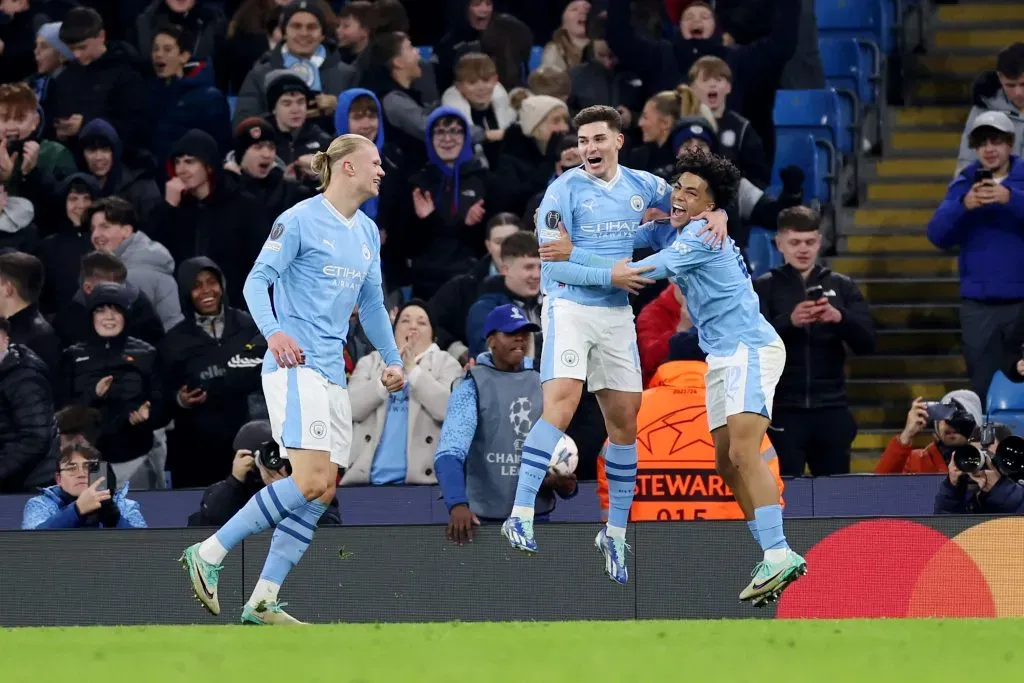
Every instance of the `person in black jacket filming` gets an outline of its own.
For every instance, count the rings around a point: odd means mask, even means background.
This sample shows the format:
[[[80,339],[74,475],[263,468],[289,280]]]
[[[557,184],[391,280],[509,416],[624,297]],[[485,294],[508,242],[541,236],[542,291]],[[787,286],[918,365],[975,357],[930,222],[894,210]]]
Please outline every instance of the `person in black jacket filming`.
[[[231,306],[226,295],[225,278],[219,266],[209,258],[197,257],[183,261],[178,270],[178,286],[184,320],[169,330],[160,347],[164,383],[176,395],[168,403],[168,416],[176,425],[168,434],[168,459],[174,488],[207,486],[225,476],[233,468],[230,457],[232,440],[240,427],[259,413],[261,368],[267,345],[249,314]]]
[[[779,213],[777,243],[786,263],[759,278],[753,283],[759,297],[762,315],[775,327],[786,346],[786,366],[776,389],[773,421],[768,433],[780,459],[780,473],[784,476],[801,476],[808,464],[813,477],[848,473],[850,468],[850,448],[858,430],[847,404],[845,378],[846,347],[859,354],[872,352],[875,342],[875,329],[866,301],[852,279],[816,264],[821,245],[817,213],[805,207],[793,207]]]
[[[128,481],[143,464],[153,445],[153,431],[165,425],[162,391],[156,349],[148,343],[127,334],[124,316],[129,307],[128,294],[122,285],[98,284],[85,300],[93,324],[91,337],[65,350],[61,376],[65,383],[62,405],[81,404],[99,409],[101,416],[101,432],[95,445],[103,454],[119,481]]]
[[[200,503],[200,509],[189,517],[187,526],[222,526],[259,490],[277,480],[290,475],[290,466],[287,460],[281,457],[279,447],[273,439],[269,420],[257,420],[244,424],[235,435],[232,446],[235,452],[230,475],[207,488]],[[341,523],[337,500],[335,497],[321,517],[319,525],[331,524],[336,525]]]
[[[993,454],[983,450],[980,443],[974,442],[954,448],[950,459],[947,478],[943,479],[935,500],[935,514],[1024,514],[1024,487],[1021,483],[1024,478],[1024,438],[1012,435],[1000,440]],[[992,425],[981,427],[983,442],[985,429]]]

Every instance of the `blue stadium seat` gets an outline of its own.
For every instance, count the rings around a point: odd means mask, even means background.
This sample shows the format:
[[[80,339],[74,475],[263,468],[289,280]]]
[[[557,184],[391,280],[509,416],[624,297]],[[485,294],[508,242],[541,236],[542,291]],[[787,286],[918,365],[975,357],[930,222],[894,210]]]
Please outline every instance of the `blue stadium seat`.
[[[805,202],[818,201],[825,204],[831,201],[831,169],[826,148],[817,144],[813,135],[779,128],[776,135],[776,151],[771,184],[767,191],[774,196],[780,196],[782,185],[778,171],[788,166],[796,166],[802,169],[805,175],[803,191]]]
[[[747,256],[752,278],[756,278],[783,263],[783,259],[774,242],[774,232],[762,227],[754,226],[751,231],[747,247]]]
[[[531,73],[541,65],[543,50],[543,46],[534,46],[531,50],[528,68]]]
[[[821,38],[819,42],[819,49],[826,79],[829,86],[836,88],[838,91],[847,90],[855,93],[862,109],[874,104],[878,100],[879,79],[873,75],[871,61],[861,50],[855,40],[848,38]]]
[[[895,46],[894,15],[893,0],[815,0],[815,5],[819,36],[823,38],[854,38],[864,51],[872,55],[875,75],[881,74],[883,55],[891,54]]]
[[[226,98],[229,108],[229,112],[232,119],[233,119],[236,107],[238,97],[234,95],[228,95]]]
[[[1002,411],[1018,412],[1024,415],[1024,383],[1015,383],[1010,381],[1002,371],[998,371],[994,375],[987,394],[986,412],[990,414]]]
[[[425,61],[430,61],[433,55],[433,51],[434,51],[432,46],[420,46],[416,48],[420,52],[421,58]]]

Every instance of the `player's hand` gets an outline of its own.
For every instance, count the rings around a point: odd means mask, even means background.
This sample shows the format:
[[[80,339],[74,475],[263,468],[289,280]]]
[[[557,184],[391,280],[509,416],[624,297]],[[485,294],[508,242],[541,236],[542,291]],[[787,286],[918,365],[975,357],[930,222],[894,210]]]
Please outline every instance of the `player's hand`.
[[[470,509],[468,505],[464,504],[460,504],[453,507],[451,511],[446,533],[447,539],[454,542],[458,545],[462,545],[467,542],[473,542],[475,533],[474,527],[480,526],[480,522],[478,518]]]
[[[728,235],[728,217],[725,211],[718,209],[711,211],[704,211],[696,216],[691,220],[699,220],[703,219],[707,221],[706,225],[701,228],[697,233],[698,237],[703,234],[708,233],[703,242],[713,248],[721,246],[724,242]]]
[[[415,213],[421,220],[425,219],[433,213],[435,209],[435,205],[430,192],[418,188],[414,188],[412,194]]]
[[[576,491],[577,485],[577,477],[575,473],[562,474],[554,471],[549,470],[542,483],[542,487],[553,490],[560,496],[564,498],[570,496]]]
[[[99,478],[79,495],[75,504],[80,516],[84,516],[99,510],[103,502],[111,498],[111,494],[108,488],[106,488],[105,478]]]
[[[165,186],[165,202],[174,207],[179,206],[183,194],[186,190],[186,184],[178,177],[169,179]]]
[[[654,266],[645,266],[641,268],[636,268],[629,265],[630,260],[628,257],[622,259],[615,264],[611,271],[612,285],[617,288],[623,289],[632,294],[637,294],[646,286],[654,283],[654,280],[643,276],[644,273],[654,270]]]
[[[571,260],[570,259],[573,248],[573,244],[561,221],[556,225],[559,232],[559,238],[556,240],[545,242],[539,246],[539,252],[541,260],[550,262]]]
[[[465,220],[465,226],[474,226],[480,223],[486,215],[484,200],[481,199],[472,205],[467,212]]]
[[[405,386],[406,377],[404,367],[393,365],[387,367],[382,374],[381,379],[382,383],[389,393],[394,393],[400,391]]]
[[[791,323],[796,327],[804,327],[812,323],[817,321],[823,309],[823,305],[818,301],[802,301],[796,306],[791,314],[790,319]]]
[[[670,218],[669,214],[655,207],[650,207],[645,212],[642,219],[642,223],[648,223],[661,219]]]
[[[267,340],[269,349],[273,354],[275,359],[280,367],[295,367],[303,364],[305,360],[303,351],[291,337],[282,331],[277,331]]]
[[[110,388],[114,377],[109,375],[100,379],[95,386],[95,393],[98,398],[103,398]]]
[[[241,449],[236,452],[232,463],[231,476],[239,482],[244,482],[248,473],[256,468],[256,463],[251,451],[245,449]]]
[[[179,404],[186,408],[190,408],[203,403],[207,400],[207,394],[202,388],[198,388],[190,390],[185,384],[177,391],[178,400]]]
[[[909,411],[904,429],[898,437],[901,444],[908,446],[911,444],[913,437],[921,431],[928,423],[928,418],[927,409],[923,397],[917,397],[912,403]]]
[[[129,421],[132,426],[136,426],[149,420],[151,404],[148,400],[136,410],[129,413]]]

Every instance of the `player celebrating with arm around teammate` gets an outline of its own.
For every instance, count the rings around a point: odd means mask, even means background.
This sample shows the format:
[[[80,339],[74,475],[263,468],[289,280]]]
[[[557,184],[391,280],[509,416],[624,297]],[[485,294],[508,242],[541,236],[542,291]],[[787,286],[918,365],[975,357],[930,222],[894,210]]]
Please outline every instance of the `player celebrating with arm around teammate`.
[[[761,605],[774,600],[793,581],[806,572],[805,560],[789,548],[784,535],[778,486],[759,450],[769,424],[775,388],[785,365],[785,347],[772,326],[764,319],[742,255],[731,238],[722,250],[708,249],[697,236],[703,222],[695,219],[714,206],[729,203],[741,178],[738,170],[724,158],[697,151],[682,155],[676,168],[679,174],[672,186],[670,219],[646,226],[643,232],[651,247],[662,251],[629,266],[644,270],[653,279],[669,278],[684,292],[690,317],[698,330],[700,347],[707,353],[706,394],[708,420],[716,452],[716,469],[732,490],[765,554],[739,598]],[[544,255],[549,258],[566,258],[586,267],[602,267],[610,274],[614,261],[591,252],[577,241],[574,249],[567,234],[561,232],[560,245],[550,245]]]
[[[334,495],[338,467],[348,465],[352,434],[351,409],[347,393],[343,352],[352,310],[358,304],[360,324],[387,364],[380,380],[390,392],[400,391],[406,377],[384,302],[379,258],[380,240],[377,225],[358,209],[366,200],[377,196],[384,172],[376,146],[363,136],[351,134],[337,137],[326,151],[315,154],[312,166],[321,178],[321,194],[298,204],[279,216],[242,290],[250,310],[269,347],[263,366],[263,384],[273,436],[292,465],[292,475],[263,488],[213,536],[185,550],[180,561],[188,571],[195,596],[215,616],[221,611],[216,590],[224,556],[246,537],[276,525],[267,560],[255,589],[242,614],[242,623],[269,624],[301,624],[282,610],[277,598],[280,585],[308,548],[319,519]],[[267,289],[274,285],[273,309]]]
[[[533,526],[535,500],[556,447],[577,408],[585,382],[598,399],[609,437],[606,459],[611,501],[608,525],[598,533],[595,544],[604,555],[606,574],[621,585],[627,583],[625,532],[635,487],[636,467],[636,419],[643,389],[633,316],[627,295],[650,282],[641,270],[628,265],[644,213],[652,207],[668,213],[670,190],[665,181],[652,174],[619,166],[618,155],[624,141],[619,112],[608,106],[594,106],[583,109],[574,119],[583,166],[566,171],[548,187],[537,213],[538,242],[558,240],[562,226],[578,244],[618,263],[610,270],[565,262],[543,264],[541,285],[545,295],[542,318],[544,340],[541,363],[543,413],[523,444],[514,508],[500,530],[514,548],[530,553],[537,552]],[[708,238],[713,242],[725,239],[727,219],[723,210],[709,215]]]

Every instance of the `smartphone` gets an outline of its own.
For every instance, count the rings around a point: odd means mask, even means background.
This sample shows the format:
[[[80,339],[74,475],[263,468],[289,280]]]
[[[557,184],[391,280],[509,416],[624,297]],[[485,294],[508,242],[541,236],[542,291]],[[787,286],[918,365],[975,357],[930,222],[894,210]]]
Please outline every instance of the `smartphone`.
[[[813,285],[815,286],[808,287],[806,291],[806,301],[817,301],[824,296],[824,290],[823,286],[819,285]]]
[[[100,461],[100,462],[93,463],[93,466],[90,471],[88,483],[91,488],[99,479],[104,479],[104,484],[109,487],[108,467],[108,463]]]
[[[975,174],[974,182],[976,183],[981,182],[985,180],[991,180],[993,177],[993,173],[991,170],[979,169]]]

